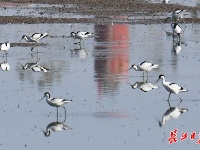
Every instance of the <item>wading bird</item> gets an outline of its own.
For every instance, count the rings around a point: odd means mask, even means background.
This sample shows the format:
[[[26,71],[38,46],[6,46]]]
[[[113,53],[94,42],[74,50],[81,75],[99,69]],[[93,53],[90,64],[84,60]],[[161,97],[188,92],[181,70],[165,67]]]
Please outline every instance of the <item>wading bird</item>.
[[[46,97],[46,101],[49,105],[53,107],[57,107],[57,113],[58,111],[58,107],[63,107],[65,111],[65,115],[66,114],[66,110],[64,106],[63,105],[67,103],[72,102],[72,100],[70,100],[59,98],[50,98],[50,93],[46,92],[45,91],[44,96],[41,100]]]
[[[173,11],[171,16],[166,18],[165,21],[165,22],[170,19],[173,23],[174,22],[178,23],[183,17],[183,12],[184,12],[187,10],[177,9]]]
[[[133,64],[129,70],[133,68],[134,70],[139,71],[144,71],[143,74],[144,77],[144,72],[146,72],[148,77],[148,70],[149,71],[155,68],[158,68],[158,65],[157,64],[153,64],[146,61],[143,62],[138,65]]]
[[[180,99],[182,101],[181,97],[177,94],[181,92],[185,92],[189,91],[180,86],[174,83],[170,82],[166,82],[165,77],[164,75],[160,75],[158,80],[155,82],[157,83],[159,79],[162,79],[162,83],[165,88],[169,93],[169,95],[168,100],[169,100],[171,93],[175,93]]]
[[[172,23],[171,26],[171,28],[173,32],[173,34],[174,32],[173,37],[174,40],[174,35],[175,34],[179,35],[178,36],[178,42],[180,42],[180,41],[181,27],[176,23]]]
[[[82,32],[78,31],[77,33],[73,32],[70,33],[72,34],[68,37],[71,37],[75,39],[79,39],[80,41],[80,42],[74,44],[81,44],[81,42],[84,38],[86,38],[91,37],[93,33],[87,32]]]
[[[29,36],[23,35],[21,40],[19,42],[24,39],[28,42],[40,43],[39,42],[39,40],[44,38],[45,37],[49,35],[46,33],[40,34],[42,33],[34,33],[33,35]]]

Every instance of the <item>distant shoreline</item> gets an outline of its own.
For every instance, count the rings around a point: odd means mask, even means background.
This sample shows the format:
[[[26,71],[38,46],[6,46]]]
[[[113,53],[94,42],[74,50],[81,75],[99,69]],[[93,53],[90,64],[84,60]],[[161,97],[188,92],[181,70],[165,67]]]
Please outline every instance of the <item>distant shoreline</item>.
[[[1,16],[0,24],[19,24],[23,23],[27,24],[50,23],[82,23],[103,24],[107,24],[111,22],[110,17],[115,16],[127,16],[127,19],[115,19],[115,23],[138,24],[161,24],[164,22],[164,18],[157,15],[164,16],[169,13],[178,8],[185,9],[190,12],[200,11],[200,7],[195,7],[183,6],[171,4],[167,4],[157,3],[155,4],[151,3],[126,0],[115,0],[111,1],[103,0],[53,0],[55,1],[49,0],[3,0],[0,3],[6,10],[7,5],[4,3],[16,3],[17,7],[23,6],[25,3],[29,4],[33,3],[38,4],[42,4],[61,5],[58,7],[52,7],[54,6],[46,7],[40,7],[44,12],[66,13],[78,14],[84,16],[81,18],[55,18],[43,17],[41,13],[41,17],[17,16]],[[200,23],[200,18],[185,18],[183,23]],[[144,18],[136,20],[137,19],[129,19],[129,17],[136,18],[139,16]],[[89,16],[91,15],[96,17],[84,17],[85,15]],[[21,7],[21,11],[23,11],[23,7]]]

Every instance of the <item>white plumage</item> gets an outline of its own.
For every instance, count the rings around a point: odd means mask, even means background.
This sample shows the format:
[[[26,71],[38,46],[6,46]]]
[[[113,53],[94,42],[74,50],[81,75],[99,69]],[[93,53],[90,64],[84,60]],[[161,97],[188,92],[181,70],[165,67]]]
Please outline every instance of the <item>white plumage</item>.
[[[86,38],[91,37],[93,33],[87,32],[82,32],[78,31],[77,33],[73,32],[70,33],[72,34],[68,37],[71,37],[75,39],[79,39],[81,41],[78,43],[81,43],[82,39]]]
[[[147,72],[155,68],[158,68],[158,65],[157,64],[153,64],[146,61],[143,62],[138,65],[133,64],[129,70],[133,68],[134,70],[139,71],[143,71],[147,73],[148,76],[148,73]]]
[[[173,11],[170,17],[168,17],[164,20],[167,21],[169,19],[173,22],[174,22],[178,23],[183,16],[183,12],[187,11],[185,10],[177,9]]]
[[[172,35],[177,34],[178,36],[178,42],[180,42],[181,28],[177,23],[172,23],[171,26],[172,30],[174,34]],[[174,39],[174,36],[173,37]]]
[[[175,21],[179,21],[183,16],[183,12],[186,10],[176,9],[177,10],[173,11],[172,16],[172,20]]]
[[[28,42],[33,42],[38,43],[40,39],[44,38],[45,37],[49,35],[46,33],[40,34],[42,33],[34,33],[33,35],[29,36],[23,35],[21,40],[19,42],[24,39]]]
[[[10,42],[4,42],[6,43],[2,43],[0,47],[0,50],[6,52],[7,54],[7,52],[10,48]]]
[[[50,98],[50,95],[47,91],[46,93],[45,91],[44,96],[41,100],[45,97],[46,97],[46,101],[50,106],[55,107],[63,107],[65,109],[63,106],[63,105],[67,103],[72,102],[72,100],[70,100],[59,98]]]
[[[166,90],[170,93],[168,99],[169,100],[171,93],[173,93],[177,94],[178,97],[182,100],[178,94],[180,92],[185,92],[189,91],[180,86],[174,83],[168,82],[166,82],[165,77],[164,75],[160,75],[158,80],[157,81],[160,79],[162,79],[162,83]]]
[[[162,2],[166,4],[169,3],[169,0],[163,0]]]
[[[181,34],[181,27],[176,23],[172,23],[171,26],[173,33],[177,33],[175,34],[179,35]]]
[[[183,113],[188,111],[188,109],[184,108],[174,107],[170,107],[165,113],[162,118],[162,121],[159,122],[159,124],[161,127],[165,125],[166,121],[169,121],[171,119],[176,119]]]

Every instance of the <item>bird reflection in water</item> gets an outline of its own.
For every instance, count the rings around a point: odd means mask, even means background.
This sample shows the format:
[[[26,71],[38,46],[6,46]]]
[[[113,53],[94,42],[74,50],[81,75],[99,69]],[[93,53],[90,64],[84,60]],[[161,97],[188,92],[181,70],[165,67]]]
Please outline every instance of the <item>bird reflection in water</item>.
[[[181,44],[183,43],[179,42],[174,42],[173,45],[172,51],[177,55],[180,53],[182,48],[181,49]]]
[[[144,92],[148,92],[154,89],[155,89],[159,88],[153,83],[147,81],[147,79],[145,82],[143,77],[143,81],[139,82],[136,82],[133,84],[128,83],[131,85],[132,89],[136,89],[137,88]]]
[[[80,44],[80,47],[78,48],[76,48],[72,50],[70,50],[71,52],[71,56],[72,56],[84,59],[84,58],[88,57],[89,53],[87,50],[85,50]]]
[[[39,65],[40,57],[39,59],[38,53],[38,49],[36,55],[37,53],[37,61],[35,62],[27,63],[24,65],[23,65],[20,63],[19,63],[21,66],[23,70],[25,70],[29,69],[35,72],[48,72],[49,70],[49,69],[41,65]]]
[[[168,101],[169,107],[170,107],[164,114],[162,118],[162,121],[159,121],[159,126],[161,127],[165,125],[166,123],[166,121],[168,121],[172,119],[178,119],[176,118],[180,117],[181,113],[182,115],[183,113],[188,111],[188,109],[184,108],[180,108],[179,105],[180,105],[182,101],[180,101],[180,103],[175,107],[171,107],[169,100]]]
[[[60,132],[66,130],[71,130],[72,128],[65,124],[64,124],[66,120],[66,114],[63,122],[59,122],[58,119],[58,111],[57,113],[57,121],[56,122],[52,122],[48,124],[45,131],[43,130],[42,130],[44,135],[46,136],[44,137],[49,137],[51,132],[51,131],[56,132]]]
[[[6,54],[4,58],[3,56],[3,61],[4,62],[0,63],[0,68],[1,66],[2,71],[10,71],[10,66],[7,61],[7,56]]]

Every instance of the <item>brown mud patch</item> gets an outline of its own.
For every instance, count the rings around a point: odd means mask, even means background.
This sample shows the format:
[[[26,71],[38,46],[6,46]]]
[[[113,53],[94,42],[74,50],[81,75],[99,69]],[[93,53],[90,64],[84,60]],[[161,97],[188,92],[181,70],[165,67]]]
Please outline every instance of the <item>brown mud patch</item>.
[[[41,17],[17,16],[1,16],[0,23],[5,24],[11,23],[12,24],[19,24],[23,23],[28,24],[51,23],[82,23],[101,24],[105,24],[113,22],[110,16],[125,16],[124,19],[120,18],[114,18],[114,22],[118,23],[141,24],[157,24],[164,23],[165,18],[161,18],[169,13],[178,8],[185,9],[189,12],[196,12],[200,11],[200,7],[193,7],[169,4],[156,3],[156,4],[144,2],[140,2],[132,0],[114,0],[110,1],[104,0],[53,0],[55,1],[49,0],[2,0],[2,2],[17,3],[22,12],[24,8],[19,6],[25,3],[44,4],[61,5],[58,7],[53,6],[51,7],[36,8],[43,11],[43,13],[48,13],[48,12],[60,14],[58,13],[71,13],[78,14],[84,16],[81,18],[57,18],[43,17],[41,13]],[[200,18],[184,18],[182,22],[187,23],[200,23]],[[90,16],[94,16],[89,18],[87,17],[83,17],[86,15]],[[140,19],[132,19],[140,16]],[[69,7],[69,5],[73,5],[73,7]]]

